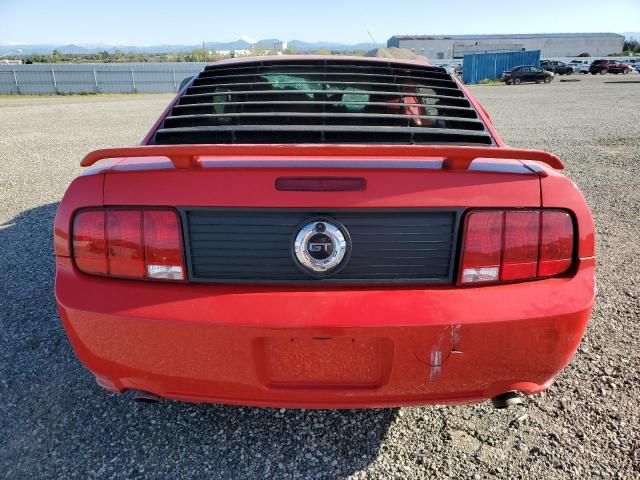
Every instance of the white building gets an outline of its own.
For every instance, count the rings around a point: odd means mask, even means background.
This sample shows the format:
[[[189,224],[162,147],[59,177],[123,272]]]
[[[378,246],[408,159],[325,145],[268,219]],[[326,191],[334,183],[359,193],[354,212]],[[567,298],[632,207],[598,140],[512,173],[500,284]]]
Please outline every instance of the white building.
[[[288,47],[288,45],[286,41],[278,41],[280,42],[275,42],[273,45],[273,50],[277,52],[284,52]]]
[[[541,57],[571,57],[586,53],[590,56],[599,57],[621,52],[625,40],[624,36],[612,33],[555,33],[551,34],[515,34],[493,35],[395,35],[388,40],[387,47],[406,48],[419,55],[423,55],[430,59],[441,59],[462,58],[464,54],[509,51],[541,50]]]

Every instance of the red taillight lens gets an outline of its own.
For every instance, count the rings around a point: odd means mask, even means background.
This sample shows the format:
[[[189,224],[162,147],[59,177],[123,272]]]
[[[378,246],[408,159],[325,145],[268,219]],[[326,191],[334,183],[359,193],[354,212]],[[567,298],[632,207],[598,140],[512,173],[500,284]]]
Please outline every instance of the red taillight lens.
[[[141,211],[113,210],[107,212],[107,247],[109,270],[109,274],[115,276],[138,278],[144,278],[145,269],[142,245]]]
[[[500,279],[505,281],[535,278],[537,270],[538,256],[540,212],[536,211],[514,211],[505,213],[505,222],[503,254]]]
[[[567,212],[555,210],[496,210],[494,211],[472,211],[466,217],[463,240],[460,280],[461,284],[524,280],[555,275],[565,272],[570,268],[573,260],[573,219]]]
[[[167,209],[114,209],[84,210],[75,215],[73,227],[73,254],[77,268],[86,273],[128,278],[174,280],[185,280],[186,272],[183,257],[180,221],[176,211]]]
[[[573,255],[574,235],[572,219],[568,213],[559,211],[543,211],[542,217],[540,255],[540,259],[538,267],[538,276],[542,277],[554,275],[564,272],[569,268],[572,262]]]
[[[503,213],[495,211],[478,211],[470,213],[467,217],[465,232],[465,244],[462,266],[461,283],[490,282],[498,280],[500,266],[502,242]]]
[[[75,261],[78,268],[87,273],[107,275],[106,239],[105,216],[105,211],[84,211],[77,214],[74,219],[73,228],[73,249]]]
[[[185,277],[179,219],[175,211],[148,210],[144,212],[144,236],[146,267],[146,272],[149,278],[176,280],[183,280]]]

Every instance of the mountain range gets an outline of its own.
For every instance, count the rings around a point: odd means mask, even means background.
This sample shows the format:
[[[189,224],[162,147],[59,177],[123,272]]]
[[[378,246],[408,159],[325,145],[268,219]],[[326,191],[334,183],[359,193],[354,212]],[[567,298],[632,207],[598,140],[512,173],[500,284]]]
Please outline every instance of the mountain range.
[[[175,44],[169,44],[145,46],[103,44],[98,43],[88,44],[68,44],[64,45],[50,44],[20,44],[15,43],[8,45],[0,45],[0,53],[18,54],[17,50],[22,50],[22,55],[41,54],[51,54],[54,49],[63,54],[93,54],[104,51],[111,53],[118,51],[129,53],[148,53],[146,54],[189,52],[193,50],[202,48],[202,44],[193,45]],[[385,45],[370,42],[366,43],[351,44],[334,42],[308,42],[297,40],[287,41],[289,48],[294,48],[301,52],[315,51],[321,49],[327,49],[335,51],[371,50]],[[279,39],[264,39],[251,43],[244,39],[228,42],[221,42],[209,41],[205,42],[205,47],[209,50],[241,50],[259,46],[271,49],[275,43],[280,43]]]
[[[111,53],[118,51],[129,53],[143,53],[147,54],[189,52],[193,50],[202,48],[202,44],[193,45],[179,44],[167,44],[147,46],[119,45],[102,43],[76,44],[21,44],[13,43],[5,45],[0,45],[0,55],[7,54],[18,54],[17,50],[22,50],[22,55],[41,54],[51,54],[54,48],[64,54],[93,54],[104,51]],[[326,49],[339,52],[361,50],[368,50],[386,46],[385,44],[368,42],[353,44],[323,41],[315,42],[307,42],[299,40],[289,40],[288,46],[302,52],[316,51],[322,49]],[[252,43],[244,38],[229,42],[206,41],[205,45],[208,50],[235,50],[250,49],[256,46],[261,46],[269,49],[281,41],[275,38],[263,39]],[[622,33],[627,39],[640,40],[640,32],[626,32]]]

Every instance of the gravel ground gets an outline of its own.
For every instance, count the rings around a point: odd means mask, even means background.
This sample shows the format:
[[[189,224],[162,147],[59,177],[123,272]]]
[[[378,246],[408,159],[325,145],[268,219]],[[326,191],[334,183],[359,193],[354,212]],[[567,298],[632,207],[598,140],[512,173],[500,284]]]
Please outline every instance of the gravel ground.
[[[506,141],[515,146],[548,149],[565,160],[570,175],[586,195],[596,217],[598,248],[598,300],[588,332],[576,358],[547,393],[528,399],[524,405],[497,412],[487,405],[348,411],[304,411],[231,407],[164,402],[153,406],[130,402],[130,395],[112,396],[102,391],[75,358],[57,316],[52,295],[53,271],[51,229],[56,206],[69,182],[80,170],[78,163],[83,154],[94,148],[137,143],[169,100],[170,95],[106,96],[42,98],[0,97],[0,271],[2,286],[0,297],[0,473],[8,478],[175,478],[182,477],[415,478],[640,478],[640,356],[638,352],[640,308],[640,219],[640,113],[637,101],[640,90],[640,75],[579,77],[580,82],[514,86],[479,86],[471,89],[487,108]]]

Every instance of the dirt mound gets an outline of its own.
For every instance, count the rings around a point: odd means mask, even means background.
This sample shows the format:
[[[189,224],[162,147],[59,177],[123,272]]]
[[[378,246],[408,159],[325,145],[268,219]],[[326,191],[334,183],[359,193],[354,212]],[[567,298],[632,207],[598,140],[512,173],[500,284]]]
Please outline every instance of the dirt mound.
[[[400,59],[409,60],[419,60],[428,62],[427,56],[418,55],[412,52],[411,50],[403,48],[391,47],[387,48],[381,47],[368,51],[365,56],[369,57],[388,58]]]

